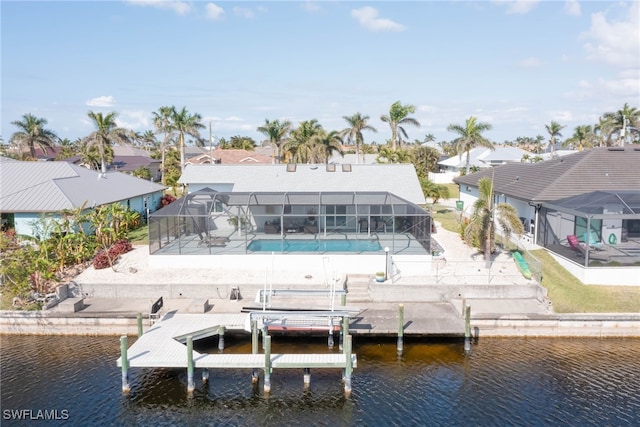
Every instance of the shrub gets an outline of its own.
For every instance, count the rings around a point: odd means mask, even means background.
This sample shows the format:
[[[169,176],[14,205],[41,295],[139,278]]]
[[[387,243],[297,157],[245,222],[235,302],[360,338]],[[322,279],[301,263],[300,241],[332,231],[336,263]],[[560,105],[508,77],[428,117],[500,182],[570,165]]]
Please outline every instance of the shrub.
[[[161,207],[164,207],[177,200],[176,197],[170,194],[167,194],[163,195],[160,201]]]
[[[102,250],[96,254],[93,263],[94,269],[102,269],[110,267],[111,265],[115,263],[119,256],[132,250],[132,244],[127,240],[119,240],[112,245],[108,250]]]

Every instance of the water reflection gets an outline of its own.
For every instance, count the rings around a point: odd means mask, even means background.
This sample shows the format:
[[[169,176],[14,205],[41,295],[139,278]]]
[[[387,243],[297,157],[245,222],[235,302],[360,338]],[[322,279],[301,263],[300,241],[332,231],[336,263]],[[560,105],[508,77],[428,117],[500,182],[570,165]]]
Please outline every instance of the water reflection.
[[[272,376],[272,393],[266,397],[262,392],[262,377],[259,385],[251,384],[251,370],[210,370],[209,384],[202,384],[200,372],[196,370],[196,389],[191,399],[186,392],[186,370],[160,369],[132,369],[130,373],[131,395],[123,396],[120,391],[120,372],[114,363],[119,355],[118,337],[70,337],[0,336],[2,409],[68,409],[72,425],[386,425],[574,425],[613,426],[636,425],[640,415],[640,339],[483,339],[466,355],[461,341],[422,341],[405,338],[404,353],[398,358],[395,340],[371,341],[356,336],[354,350],[358,356],[358,367],[354,370],[352,396],[344,397],[340,370],[311,370],[311,388],[303,388],[303,370],[275,370]],[[332,351],[327,348],[326,337],[313,339],[274,337],[273,352],[317,352],[338,351],[337,344]],[[250,340],[227,336],[225,352],[251,352]],[[217,352],[217,339],[196,342],[197,351]],[[3,418],[2,425],[27,425],[22,423]]]

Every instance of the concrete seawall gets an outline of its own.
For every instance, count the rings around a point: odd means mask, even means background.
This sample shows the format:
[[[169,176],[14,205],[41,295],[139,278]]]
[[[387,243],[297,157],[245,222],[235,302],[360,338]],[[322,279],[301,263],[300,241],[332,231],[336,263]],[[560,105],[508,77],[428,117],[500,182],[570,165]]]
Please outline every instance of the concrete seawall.
[[[472,316],[471,325],[474,337],[480,338],[487,337],[640,337],[640,314],[570,314],[528,315],[484,315]],[[49,313],[35,312],[1,311],[0,316],[0,334],[33,335],[68,335],[113,336],[137,334],[137,322],[135,313],[122,314],[115,317],[86,317],[53,315]],[[389,336],[388,331],[380,334],[373,331],[366,335],[371,338],[378,336]],[[416,335],[429,335],[428,330],[417,329]],[[145,318],[143,325],[145,331],[150,326]],[[407,331],[404,336],[412,335]],[[416,321],[421,319],[404,319]]]

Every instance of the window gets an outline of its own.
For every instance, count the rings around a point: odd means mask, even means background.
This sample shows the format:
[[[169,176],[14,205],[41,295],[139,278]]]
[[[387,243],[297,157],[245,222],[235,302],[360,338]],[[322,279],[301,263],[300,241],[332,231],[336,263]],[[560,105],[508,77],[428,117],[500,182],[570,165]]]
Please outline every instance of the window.
[[[329,227],[342,227],[346,226],[346,212],[347,210],[345,205],[326,205],[326,225]]]

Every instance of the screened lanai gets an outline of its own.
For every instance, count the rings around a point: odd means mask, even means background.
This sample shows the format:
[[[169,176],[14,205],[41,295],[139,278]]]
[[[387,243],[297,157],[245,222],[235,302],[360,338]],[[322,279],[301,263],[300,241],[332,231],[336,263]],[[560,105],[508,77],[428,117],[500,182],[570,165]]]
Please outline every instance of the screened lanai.
[[[423,208],[387,192],[219,192],[207,188],[188,194],[149,216],[149,239],[150,253],[181,254],[258,253],[358,253],[431,254],[431,216]]]
[[[539,228],[537,238],[538,243],[564,257],[587,267],[626,265],[640,265],[640,191],[620,191],[616,192],[596,191],[543,204],[540,210]]]

